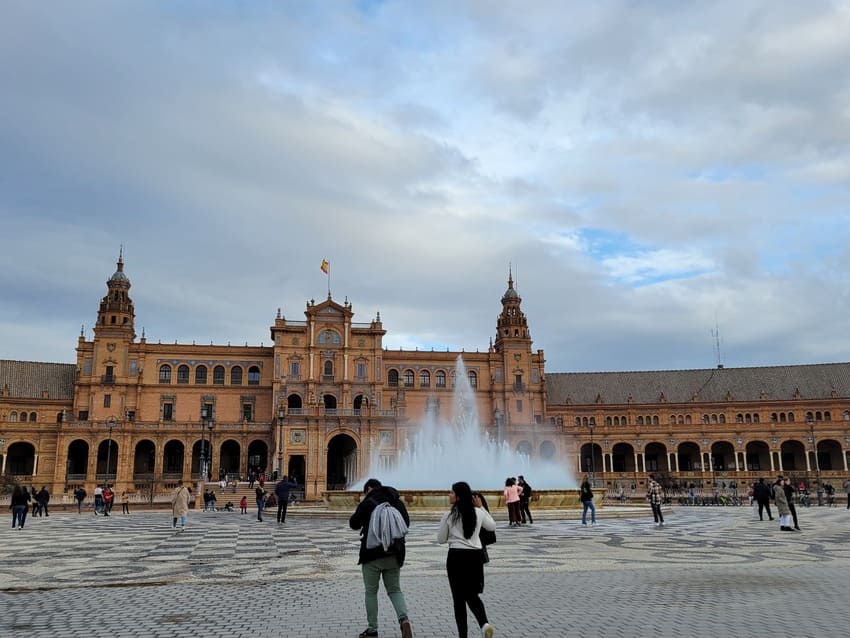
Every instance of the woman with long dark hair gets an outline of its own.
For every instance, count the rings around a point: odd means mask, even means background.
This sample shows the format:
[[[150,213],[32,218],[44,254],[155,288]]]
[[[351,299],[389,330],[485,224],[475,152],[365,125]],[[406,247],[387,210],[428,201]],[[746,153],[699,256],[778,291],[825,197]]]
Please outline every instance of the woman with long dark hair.
[[[465,482],[454,483],[449,493],[451,510],[442,517],[437,536],[438,543],[448,543],[449,547],[446,566],[453,602],[454,612],[459,638],[467,638],[468,632],[466,606],[471,610],[485,638],[493,638],[496,630],[488,621],[484,605],[479,596],[483,580],[483,571],[482,546],[479,536],[480,529],[495,531],[496,525],[492,517],[482,506],[480,497],[473,497],[470,486]]]
[[[12,529],[18,527],[23,530],[30,497],[29,492],[24,488],[17,484],[13,491],[10,504],[10,508],[12,512]]]

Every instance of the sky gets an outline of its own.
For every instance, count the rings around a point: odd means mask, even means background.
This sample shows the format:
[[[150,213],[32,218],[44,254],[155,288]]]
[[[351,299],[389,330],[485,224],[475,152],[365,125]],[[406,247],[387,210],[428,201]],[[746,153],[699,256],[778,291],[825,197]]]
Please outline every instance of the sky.
[[[537,348],[545,350],[547,372],[683,369],[850,361],[850,72],[850,1],[616,2],[541,1],[179,2],[47,2],[4,1],[0,41],[0,358],[72,363],[81,328],[88,339],[121,246],[136,312],[136,330],[151,342],[268,344],[278,307],[287,319],[301,320],[309,299],[351,301],[356,321],[369,322],[380,312],[388,348],[485,351],[493,337],[510,268]],[[331,262],[330,280],[319,270],[323,258]]]

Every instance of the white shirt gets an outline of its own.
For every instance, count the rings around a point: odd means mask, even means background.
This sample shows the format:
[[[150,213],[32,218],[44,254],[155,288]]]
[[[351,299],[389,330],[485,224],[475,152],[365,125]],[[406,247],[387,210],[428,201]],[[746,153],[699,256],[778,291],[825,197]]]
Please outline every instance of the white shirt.
[[[456,521],[451,519],[451,512],[444,513],[437,534],[438,543],[449,543],[449,548],[466,549],[483,549],[478,535],[482,528],[491,531],[496,531],[496,523],[488,511],[482,507],[475,508],[476,516],[476,526],[471,538],[464,538],[462,521],[459,517]]]

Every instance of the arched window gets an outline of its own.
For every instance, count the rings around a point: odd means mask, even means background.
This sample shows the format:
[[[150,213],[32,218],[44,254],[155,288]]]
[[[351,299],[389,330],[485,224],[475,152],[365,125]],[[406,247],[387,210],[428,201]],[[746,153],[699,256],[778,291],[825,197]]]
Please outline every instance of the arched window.
[[[427,370],[420,370],[420,387],[426,388],[430,386],[430,372]]]
[[[248,371],[248,385],[259,385],[260,381],[260,372],[259,367],[255,366],[251,366]]]
[[[671,415],[669,418],[669,423],[672,424],[676,424],[676,419],[675,415]]]
[[[748,423],[752,423],[752,417],[750,413],[746,413],[745,416],[745,422]]]
[[[323,345],[331,344],[336,345],[340,345],[341,341],[339,334],[334,331],[330,330],[325,330],[319,334],[318,341],[317,339],[318,344]]]
[[[794,422],[795,420],[794,414],[793,412],[789,412],[788,415],[788,422]]]
[[[711,423],[713,424],[717,424],[718,422],[718,418],[716,414],[712,414],[711,417]]]
[[[399,375],[398,370],[392,369],[388,371],[388,385],[391,387],[398,387],[399,381]]]
[[[690,415],[686,415],[685,418],[685,424],[692,424],[692,419]]]
[[[404,387],[414,387],[414,371],[407,369],[404,373]]]
[[[435,374],[436,380],[435,378],[437,388],[446,388],[446,373],[442,370],[438,370]]]
[[[170,365],[165,364],[160,367],[159,374],[159,383],[167,384],[171,382],[171,376],[172,370]]]
[[[225,381],[225,370],[223,366],[219,365],[214,367],[213,374],[213,385],[224,385]]]
[[[332,360],[326,360],[323,364],[323,374],[328,380],[332,380],[334,373],[334,366]]]
[[[779,420],[781,423],[785,423],[787,420],[786,413],[780,413],[779,416]]]
[[[195,374],[195,384],[207,384],[207,367],[203,365],[199,365],[196,369]]]
[[[29,421],[31,422],[35,422],[37,418],[37,416],[36,412],[31,412],[29,416]]]
[[[850,410],[845,410],[843,413],[843,420],[846,421],[850,421]]]
[[[468,371],[468,378],[471,388],[475,389],[478,387],[477,380],[477,373],[474,371]]]
[[[705,424],[709,424],[710,420],[710,418],[708,414],[704,414],[703,417],[703,423]]]
[[[657,415],[653,416],[653,423],[654,425],[658,425],[659,423],[659,419]]]
[[[643,416],[638,416],[636,422],[637,425],[642,425],[644,424],[644,420]]]
[[[725,414],[720,414],[719,417],[719,423],[721,424],[725,424],[726,422]]]
[[[242,368],[239,366],[235,366],[231,368],[230,379],[230,385],[242,385],[243,372]]]
[[[825,411],[824,414],[824,420],[827,421],[831,421],[831,414],[829,411]]]
[[[605,420],[605,422],[606,426],[610,426],[613,424],[613,420],[612,417],[608,416],[607,416]]]
[[[17,422],[18,420],[18,414],[16,411],[12,411],[10,415],[10,422]]]
[[[189,366],[184,364],[179,366],[177,370],[177,384],[188,384],[189,380],[190,372]]]
[[[760,414],[756,413],[754,414],[753,415],[753,422],[755,423],[759,423],[760,419],[759,420],[759,415]]]

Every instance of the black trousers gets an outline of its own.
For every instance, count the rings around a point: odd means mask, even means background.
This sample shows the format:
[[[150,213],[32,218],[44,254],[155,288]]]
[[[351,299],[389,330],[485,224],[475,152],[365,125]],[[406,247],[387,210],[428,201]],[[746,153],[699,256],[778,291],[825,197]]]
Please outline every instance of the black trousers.
[[[277,516],[277,522],[281,523],[285,522],[286,515],[288,504],[288,499],[281,499],[278,501]]]
[[[453,607],[459,638],[468,638],[467,612],[465,608],[469,607],[480,627],[487,623],[487,617],[484,605],[479,595],[483,589],[483,561],[481,551],[472,549],[453,549],[449,548],[446,566],[453,602]]]
[[[759,516],[760,520],[763,520],[763,509],[765,509],[770,520],[774,520],[771,513],[769,501],[758,501],[758,508]]]
[[[529,509],[529,499],[523,499],[521,498],[519,503],[520,513],[522,518],[522,522],[525,523],[527,518],[529,523],[533,523],[533,519]]]
[[[650,503],[655,523],[663,523],[664,521],[661,509],[661,503]]]
[[[794,528],[800,529],[799,528],[797,514],[795,504],[791,503],[789,498],[789,508],[792,516]]]

